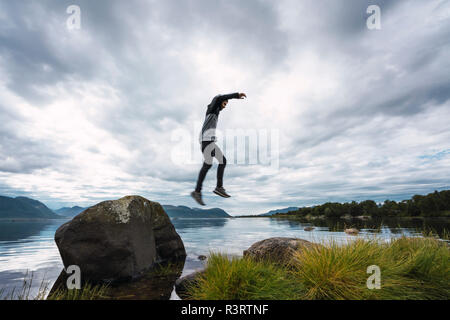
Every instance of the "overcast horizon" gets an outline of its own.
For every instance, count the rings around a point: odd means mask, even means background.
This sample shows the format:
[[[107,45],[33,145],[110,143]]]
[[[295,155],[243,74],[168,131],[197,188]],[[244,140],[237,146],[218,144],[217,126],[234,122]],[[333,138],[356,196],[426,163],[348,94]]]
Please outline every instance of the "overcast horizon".
[[[206,208],[219,207],[233,215],[263,213],[276,208],[309,206],[326,202],[403,200],[412,196],[450,188],[450,1],[388,0],[316,1],[311,0],[251,1],[224,0],[112,1],[12,1],[0,0],[0,196],[28,196],[41,201],[53,209],[78,205],[83,207],[129,195],[140,195],[163,204],[198,206],[189,195],[194,188],[201,162],[197,137],[208,103],[218,93],[245,92],[247,100],[231,100],[219,117],[218,128],[222,132],[239,129],[278,132],[278,165],[275,169],[263,164],[229,164],[225,171],[224,186],[233,198],[223,199],[212,194],[216,177],[216,166],[209,172],[204,185]],[[189,132],[188,140],[195,154],[195,161],[176,163],[173,159],[176,132]],[[381,30],[370,30],[367,26],[369,4],[381,8]],[[72,15],[66,11],[71,4],[81,8],[79,29],[69,29],[66,22]]]

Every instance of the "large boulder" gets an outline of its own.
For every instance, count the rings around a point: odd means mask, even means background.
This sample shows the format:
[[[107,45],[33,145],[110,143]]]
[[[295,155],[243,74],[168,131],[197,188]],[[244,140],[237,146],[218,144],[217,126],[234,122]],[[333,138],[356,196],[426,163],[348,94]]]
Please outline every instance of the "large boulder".
[[[281,264],[289,264],[292,258],[293,252],[297,250],[301,250],[303,248],[309,248],[316,245],[308,241],[301,239],[295,238],[279,237],[275,237],[260,241],[255,243],[249,248],[243,252],[244,257],[249,257],[256,260],[262,260],[269,261]]]
[[[56,231],[55,240],[65,267],[76,265],[80,267],[82,280],[94,283],[101,282],[113,282],[123,280],[128,280],[139,277],[142,273],[158,263],[184,260],[186,256],[185,248],[181,239],[161,205],[139,196],[128,196],[118,200],[102,202],[84,211],[72,220],[64,224]]]

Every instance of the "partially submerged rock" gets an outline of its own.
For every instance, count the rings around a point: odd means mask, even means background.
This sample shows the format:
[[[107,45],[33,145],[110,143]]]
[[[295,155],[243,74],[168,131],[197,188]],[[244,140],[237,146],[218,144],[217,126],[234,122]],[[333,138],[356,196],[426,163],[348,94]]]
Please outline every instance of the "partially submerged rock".
[[[316,228],[312,227],[306,227],[305,226],[304,231],[312,231]]]
[[[157,263],[163,263],[169,261],[184,261],[186,254],[183,242],[160,204],[138,196],[128,196],[118,200],[102,202],[86,210],[62,226],[56,231],[55,240],[65,267],[76,265],[80,267],[82,280],[93,283],[104,282],[111,282],[134,279],[140,276]]]
[[[203,270],[201,271],[197,271],[186,276],[178,279],[175,283],[175,289],[178,296],[182,299],[189,299],[188,291],[189,287],[191,287],[195,285],[199,278],[203,275],[205,271]]]
[[[354,228],[347,228],[349,229],[345,229],[345,233],[349,234],[350,235],[358,235],[360,231],[358,229]]]
[[[263,260],[270,261],[283,264],[288,264],[291,260],[294,252],[302,249],[303,248],[309,248],[316,245],[308,241],[302,239],[294,238],[278,237],[274,237],[260,241],[255,243],[249,248],[243,252],[244,257],[250,257],[257,260]]]

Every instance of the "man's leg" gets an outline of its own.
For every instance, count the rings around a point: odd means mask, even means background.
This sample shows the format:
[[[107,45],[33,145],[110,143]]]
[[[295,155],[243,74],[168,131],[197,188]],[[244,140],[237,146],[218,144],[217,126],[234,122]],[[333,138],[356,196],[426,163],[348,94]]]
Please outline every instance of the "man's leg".
[[[212,159],[213,155],[211,150],[214,147],[210,145],[215,143],[211,142],[202,142],[202,146],[201,149],[203,154],[204,160],[204,162],[199,174],[195,191],[191,193],[191,196],[201,205],[205,205],[205,204],[202,199],[201,191],[203,182],[207,174],[207,173],[212,166]]]
[[[210,165],[205,162],[204,162],[199,174],[195,191],[200,193],[201,191],[203,182],[207,174],[207,173],[212,166],[213,165]]]
[[[220,196],[225,198],[229,198],[231,196],[230,195],[226,193],[225,189],[223,187],[223,180],[224,172],[227,162],[227,161],[221,150],[217,145],[215,148],[215,153],[214,155],[219,162],[219,164],[217,172],[217,186],[215,190],[214,189],[214,193]]]
[[[219,162],[217,173],[217,188],[222,188],[223,186],[223,180],[224,172],[227,162],[227,161],[220,148],[216,145],[215,153],[214,155]]]
[[[215,149],[215,143],[211,141],[211,142],[207,141],[203,141],[202,144],[201,148],[204,160],[204,162],[199,174],[196,188],[195,192],[201,192],[203,182],[207,174],[207,173],[212,166],[213,158],[215,155],[214,151]]]

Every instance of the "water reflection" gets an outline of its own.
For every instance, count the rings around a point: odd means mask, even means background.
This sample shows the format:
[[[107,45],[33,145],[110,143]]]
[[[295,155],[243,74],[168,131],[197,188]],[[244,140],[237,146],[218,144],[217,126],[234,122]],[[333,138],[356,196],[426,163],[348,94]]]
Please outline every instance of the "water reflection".
[[[344,219],[334,218],[307,220],[297,219],[271,218],[271,223],[285,225],[295,229],[302,228],[309,226],[320,227],[322,231],[341,232],[348,228],[355,228],[375,234],[414,235],[426,234],[432,232],[441,238],[445,236],[449,229],[450,225],[450,218],[374,218],[365,220],[353,218],[354,219]]]
[[[185,262],[184,259],[174,262],[166,263],[155,266],[150,270],[147,271],[138,278],[131,281],[126,281],[111,283],[101,299],[114,300],[169,300],[172,296],[174,289],[175,282],[180,276]],[[55,282],[49,294],[50,297],[55,293],[61,294],[67,291],[66,283],[69,276],[63,269]]]
[[[40,221],[0,221],[0,288],[3,288],[7,292],[15,288],[21,288],[23,283],[24,278],[33,279],[31,290],[32,294],[36,292],[43,280],[54,281],[58,275],[62,267],[61,258],[54,242],[54,234],[57,228],[67,220],[45,220]]]
[[[177,218],[174,218],[170,220],[177,230],[179,229],[198,228],[206,228],[210,227],[217,228],[224,227],[230,219],[228,218],[223,218],[203,219],[199,218],[195,219]]]
[[[12,241],[23,240],[30,237],[38,235],[43,230],[48,226],[55,222],[50,220],[46,220],[44,221],[34,222],[32,221],[22,222],[0,221],[0,241]]]

